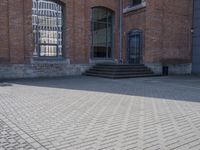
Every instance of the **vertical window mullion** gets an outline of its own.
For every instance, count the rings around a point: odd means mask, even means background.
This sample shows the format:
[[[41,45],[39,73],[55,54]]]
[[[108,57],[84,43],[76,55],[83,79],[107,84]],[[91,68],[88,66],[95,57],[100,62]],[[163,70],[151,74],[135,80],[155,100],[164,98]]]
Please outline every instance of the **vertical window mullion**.
[[[94,41],[94,34],[93,36],[94,32],[94,9],[92,9],[92,12],[91,21],[92,19],[91,24],[91,28],[92,32],[91,35],[92,33],[91,38],[92,38],[91,43],[92,47],[91,48],[91,57],[94,58],[94,44],[93,39]]]
[[[37,17],[36,22],[36,46],[37,56],[38,56],[40,52],[39,47],[39,13],[38,15],[39,11],[39,7],[38,9],[39,5],[39,4],[38,0],[36,0],[36,17],[37,15],[36,19]]]
[[[106,11],[106,58],[108,58],[108,11]]]

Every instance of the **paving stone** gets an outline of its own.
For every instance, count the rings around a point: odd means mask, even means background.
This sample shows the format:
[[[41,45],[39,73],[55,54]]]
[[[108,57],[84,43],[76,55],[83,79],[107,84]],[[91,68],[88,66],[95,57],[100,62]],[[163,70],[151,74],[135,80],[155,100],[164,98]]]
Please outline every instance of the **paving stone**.
[[[168,77],[146,78],[115,80],[87,77],[67,77],[69,78],[51,79],[18,80],[7,82],[12,86],[0,87],[0,150],[18,149],[57,150],[200,150],[200,78],[192,77]]]
[[[6,150],[10,149],[15,150],[26,149],[24,148],[29,149],[33,148],[30,144],[23,139],[22,138],[19,134],[13,131],[13,129],[8,126],[7,125],[5,122],[0,119],[0,131],[2,131],[0,135],[0,150]],[[20,143],[19,141],[23,141],[23,144],[22,142]]]

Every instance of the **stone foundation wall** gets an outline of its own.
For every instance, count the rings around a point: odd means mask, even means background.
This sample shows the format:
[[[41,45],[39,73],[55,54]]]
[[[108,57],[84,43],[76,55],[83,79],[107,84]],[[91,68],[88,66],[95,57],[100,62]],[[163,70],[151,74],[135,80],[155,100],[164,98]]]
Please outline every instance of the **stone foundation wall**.
[[[62,64],[56,63],[45,63],[43,64],[22,64],[4,65],[0,65],[0,79],[9,79],[24,78],[28,78],[47,77],[60,77],[72,75],[80,75],[92,66],[88,64],[87,65],[83,64],[68,64],[60,63]]]
[[[164,66],[168,66],[168,71],[169,75],[182,75],[191,74],[192,68],[192,64],[190,63],[186,64],[177,64],[171,65],[173,64],[166,65]],[[157,74],[161,75],[163,71],[163,65],[161,64],[144,64],[148,67],[156,74]]]

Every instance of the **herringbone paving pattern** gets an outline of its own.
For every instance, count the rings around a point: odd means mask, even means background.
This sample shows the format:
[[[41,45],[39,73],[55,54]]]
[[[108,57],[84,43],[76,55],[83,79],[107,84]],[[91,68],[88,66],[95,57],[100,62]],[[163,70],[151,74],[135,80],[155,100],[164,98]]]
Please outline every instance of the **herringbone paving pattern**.
[[[200,78],[188,77],[169,77],[147,78],[133,79],[115,80],[86,77],[71,77],[60,79],[39,79],[29,80],[11,81],[7,84],[0,84],[0,150],[4,150],[32,149],[41,150],[45,149],[52,150],[200,150]]]
[[[1,119],[0,124],[0,143],[1,149],[25,149],[30,150],[34,148],[26,141],[21,137],[10,127],[4,122]]]

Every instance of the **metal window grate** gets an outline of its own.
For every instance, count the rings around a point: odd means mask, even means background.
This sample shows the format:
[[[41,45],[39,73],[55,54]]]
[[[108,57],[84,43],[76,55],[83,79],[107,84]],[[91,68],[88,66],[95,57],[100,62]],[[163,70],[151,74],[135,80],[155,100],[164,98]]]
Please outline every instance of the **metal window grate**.
[[[134,29],[128,33],[127,36],[127,62],[130,64],[141,64],[143,61],[143,31],[138,29]]]
[[[62,5],[55,1],[49,0],[32,0],[33,4],[32,13],[32,20],[33,18],[32,24],[33,28],[34,44],[34,56],[39,57],[57,57],[62,56],[62,52],[63,44],[62,45],[63,39],[63,10]]]

